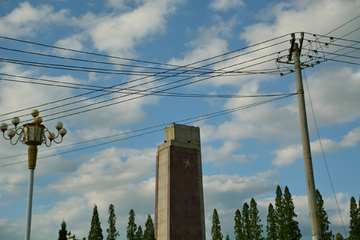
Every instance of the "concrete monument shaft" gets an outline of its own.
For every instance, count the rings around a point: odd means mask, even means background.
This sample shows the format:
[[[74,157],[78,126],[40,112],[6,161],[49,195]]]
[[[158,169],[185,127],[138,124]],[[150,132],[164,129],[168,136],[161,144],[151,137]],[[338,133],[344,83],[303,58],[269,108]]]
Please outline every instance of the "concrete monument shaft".
[[[155,236],[157,240],[205,240],[205,227],[202,170],[200,140],[200,128],[183,125],[173,124],[165,129],[165,143],[157,147],[156,178],[155,217]]]

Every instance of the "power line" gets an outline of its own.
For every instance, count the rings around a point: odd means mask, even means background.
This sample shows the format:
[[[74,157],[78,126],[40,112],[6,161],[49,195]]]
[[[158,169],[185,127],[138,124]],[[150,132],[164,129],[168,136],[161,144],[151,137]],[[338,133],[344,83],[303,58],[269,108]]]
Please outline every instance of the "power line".
[[[54,118],[51,119],[47,119],[47,121],[71,116],[91,111],[118,104],[126,102],[144,97],[154,95],[153,93],[148,93],[143,95],[124,100],[117,102],[110,103],[105,105],[101,106],[72,113]],[[88,107],[100,104],[106,102],[113,101],[113,100],[133,95],[136,93],[132,93],[124,96],[114,98],[106,100],[101,101],[96,103],[89,104],[85,106],[82,106],[74,108],[69,110],[61,111],[47,115],[43,116],[43,118],[56,115],[67,112],[81,109],[85,107]],[[162,90],[156,91],[156,93],[160,93],[188,85],[196,83],[207,80],[212,78],[221,76],[223,74],[217,74],[219,75],[205,77],[205,78],[182,84],[172,87],[167,88]],[[143,90],[138,90],[138,92],[150,91],[155,89],[177,83],[194,78],[195,77],[188,77],[190,78],[181,79],[174,82],[166,83],[159,86],[153,87]],[[272,59],[263,61],[264,62],[257,63],[250,66],[244,67],[245,68],[258,65],[275,60],[275,58]],[[266,55],[274,55],[275,53],[271,54]],[[258,58],[262,58],[264,57],[260,57]],[[240,70],[242,69],[238,69],[236,70]],[[238,64],[233,64],[236,65]]]
[[[346,232],[344,222],[341,213],[337,198],[335,192],[331,177],[329,169],[327,163],[320,135],[318,127],[314,110],[313,106],[310,92],[307,79],[306,76],[304,69],[303,71],[306,85],[310,103],[311,108],[314,122],[315,123],[315,127],[319,141],[319,143],[321,150],[323,158],[328,176],[333,193],[339,213],[340,217],[343,227],[346,238],[347,238],[347,234]]]
[[[216,75],[211,76],[210,78],[224,75],[225,73],[238,71],[243,69],[238,69],[226,72],[223,72],[222,70],[242,64],[257,60],[268,56],[273,54],[270,54],[254,59],[224,67],[217,70],[221,70],[222,72]],[[142,92],[147,91],[161,87],[179,82],[188,80],[197,77],[199,77],[206,74],[198,74],[198,75],[179,80],[152,88],[143,90],[139,90],[138,92]],[[278,43],[258,49],[242,54],[235,56],[234,55],[231,59],[237,57],[246,55],[255,52],[269,48],[280,44],[285,42],[287,41],[283,41],[283,42]],[[161,80],[168,78],[169,77],[162,77],[162,78],[135,85],[128,88],[127,89],[136,87],[140,86]],[[70,103],[69,104],[65,104],[60,107],[62,107],[88,100],[100,97],[100,96],[104,96],[110,94],[108,93],[104,94],[102,94],[88,99]],[[76,110],[80,108],[86,107],[102,103],[103,102],[107,102],[118,98],[111,98],[113,99],[106,100],[96,103],[81,107],[70,109],[72,110]],[[210,63],[202,67],[205,67],[228,60],[230,60],[228,59],[224,60],[221,60],[216,62]],[[133,82],[140,80],[145,78],[140,78],[128,82],[126,83]],[[50,108],[48,109],[42,110],[42,112],[53,109],[55,108]],[[126,84],[125,83],[121,83],[114,86],[118,86],[124,84]],[[122,97],[125,97],[134,94],[134,93],[126,95]],[[173,75],[177,77],[178,73]],[[209,79],[208,77],[204,80]],[[199,82],[197,81],[196,81],[192,83]],[[58,112],[57,114],[61,113],[62,112]],[[165,91],[167,90],[163,90],[161,92]],[[248,66],[246,67],[250,67],[252,66]],[[86,112],[90,110],[85,111]],[[114,104],[109,104],[112,105]],[[69,111],[71,110],[66,110]],[[75,114],[70,114],[73,115]],[[71,115],[66,115],[69,116]]]
[[[176,122],[180,123],[187,124],[193,123],[221,116],[227,114],[254,107],[258,106],[283,99],[296,95],[298,93],[287,94],[287,95],[275,98],[242,106],[220,111],[215,112],[207,114],[181,120]],[[132,138],[138,137],[160,131],[164,131],[162,127],[161,129],[153,130],[143,133],[119,139],[109,141],[80,148],[53,154],[46,156],[36,158],[38,159],[42,159],[46,158],[60,155],[79,151],[96,147],[109,144],[120,141],[126,140]],[[146,128],[133,131],[131,132],[138,132],[166,126],[172,123],[165,123],[155,126]],[[89,141],[86,141],[72,144],[70,144],[52,149],[52,150],[60,148],[68,147],[89,142]],[[2,165],[0,167],[6,167],[17,164],[27,162],[27,161],[23,161]],[[17,155],[0,158],[1,160],[15,157],[20,156],[26,154],[19,154]],[[128,134],[126,133],[116,134],[110,137],[122,135]],[[104,137],[96,140],[100,140],[110,138],[108,137]],[[41,152],[49,150],[49,149],[39,151]],[[90,140],[91,142],[95,140]]]

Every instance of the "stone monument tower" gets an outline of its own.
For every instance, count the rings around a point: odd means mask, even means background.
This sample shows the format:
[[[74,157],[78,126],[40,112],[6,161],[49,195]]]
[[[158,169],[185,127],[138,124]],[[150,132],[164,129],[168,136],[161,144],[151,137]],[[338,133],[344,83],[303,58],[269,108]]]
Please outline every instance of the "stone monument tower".
[[[156,167],[155,225],[155,238],[158,240],[205,240],[205,229],[204,208],[201,153],[200,142],[200,128],[177,124],[173,124],[165,129],[165,142],[157,148]]]

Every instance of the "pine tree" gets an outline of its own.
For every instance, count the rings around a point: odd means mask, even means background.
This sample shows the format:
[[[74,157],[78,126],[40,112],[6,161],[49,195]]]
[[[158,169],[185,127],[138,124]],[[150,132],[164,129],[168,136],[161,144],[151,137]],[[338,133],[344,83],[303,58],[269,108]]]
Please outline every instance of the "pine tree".
[[[239,209],[237,209],[235,213],[235,215],[234,219],[235,223],[234,228],[235,240],[241,240],[243,228],[242,227],[242,223],[241,214]]]
[[[222,240],[223,238],[223,236],[221,232],[221,229],[219,217],[216,209],[214,209],[212,221],[212,226],[211,230],[212,240]]]
[[[357,205],[356,201],[354,197],[351,197],[350,204],[350,224],[349,228],[350,228],[348,240],[359,240],[360,238],[360,219],[359,215],[360,215],[359,211],[360,211]]]
[[[99,218],[97,207],[98,206],[94,204],[93,217],[92,215],[91,226],[89,233],[88,240],[103,240],[103,237],[101,225]]]
[[[137,229],[137,227],[135,223],[135,214],[133,209],[131,209],[129,213],[129,220],[127,228],[127,234],[126,236],[128,240],[133,240],[137,239],[135,237],[135,233]]]
[[[58,240],[67,240],[67,232],[66,227],[67,225],[65,221],[63,220],[61,225],[61,229],[59,231],[59,235]]]
[[[115,214],[114,205],[110,204],[109,207],[108,214],[109,212],[109,217],[108,221],[109,227],[106,231],[108,233],[107,240],[114,240],[120,235],[116,228],[116,220],[117,218]]]
[[[226,235],[226,240],[230,240],[229,234]]]
[[[275,220],[276,224],[275,235],[276,239],[284,239],[285,236],[284,231],[285,226],[284,225],[283,221],[284,217],[283,206],[283,200],[282,191],[279,185],[278,185],[276,190],[275,207]]]
[[[324,202],[322,196],[319,191],[320,190],[316,190],[316,196],[318,209],[320,225],[322,237],[323,240],[331,240],[332,238],[332,231],[329,232],[329,228],[330,222],[328,219],[328,216],[324,208]]]
[[[245,202],[243,206],[242,213],[243,232],[242,235],[241,240],[244,240],[251,239],[251,232],[250,217],[250,213],[249,206],[247,202]]]
[[[336,240],[345,240],[345,238],[339,233],[337,233],[335,239]]]
[[[143,233],[141,225],[140,227],[139,225],[135,235],[136,239],[137,240],[143,240]]]
[[[283,233],[285,233],[285,237],[280,239],[287,240],[294,240],[301,239],[302,235],[299,228],[299,223],[295,220],[293,219],[297,217],[297,216],[295,212],[295,207],[289,190],[287,186],[286,185],[284,192],[283,202],[284,222],[285,229],[284,229]]]
[[[266,240],[276,240],[277,238],[277,229],[275,211],[273,206],[270,202],[268,209],[267,222],[267,224],[266,228],[267,236]]]
[[[259,212],[257,208],[257,204],[255,200],[252,198],[250,202],[250,212],[249,210],[250,216],[250,223],[251,235],[251,239],[256,240],[261,240],[263,239],[261,233],[262,235],[263,229],[262,231],[262,226],[260,217],[258,216]]]
[[[145,230],[143,236],[143,240],[155,240],[154,229],[154,225],[152,219],[150,215],[149,214],[146,222],[145,225]]]

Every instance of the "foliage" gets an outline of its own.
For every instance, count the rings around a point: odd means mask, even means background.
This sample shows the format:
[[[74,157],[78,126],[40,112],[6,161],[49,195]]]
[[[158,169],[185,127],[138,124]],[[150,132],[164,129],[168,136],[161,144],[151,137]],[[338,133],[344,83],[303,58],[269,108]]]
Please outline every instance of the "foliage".
[[[266,240],[276,240],[277,238],[277,234],[276,236],[277,230],[276,232],[277,227],[276,224],[276,220],[275,211],[273,206],[270,202],[268,209],[267,221],[266,232],[267,232],[267,236]]]
[[[154,229],[154,225],[152,219],[150,215],[149,214],[146,222],[145,225],[145,230],[143,236],[143,240],[155,240]]]
[[[245,202],[243,206],[242,213],[243,232],[242,237],[239,239],[243,240],[247,239],[251,239],[251,234],[250,217],[250,213],[249,206],[247,202]]]
[[[348,240],[359,240],[360,238],[360,205],[358,209],[356,201],[354,197],[351,197],[350,204],[350,224],[349,228],[350,228]]]
[[[59,235],[58,240],[67,240],[67,232],[66,227],[67,225],[65,221],[63,220],[61,224],[61,229],[59,231]]]
[[[127,228],[127,234],[126,236],[128,240],[133,240],[137,239],[135,237],[135,233],[137,229],[137,227],[135,223],[135,214],[133,209],[131,209],[129,213],[129,220]]]
[[[93,214],[91,222],[91,226],[88,237],[88,240],[103,240],[103,237],[101,225],[99,218],[98,210],[97,209],[97,205],[94,204],[94,207]]]
[[[261,240],[263,239],[261,233],[262,235],[263,229],[262,231],[262,226],[260,217],[258,216],[259,212],[257,208],[257,204],[255,200],[252,198],[250,202],[250,212],[249,210],[250,216],[250,225],[251,239],[256,240]]]
[[[295,206],[293,202],[292,197],[289,190],[287,186],[286,185],[284,192],[283,202],[284,220],[284,225],[285,229],[281,232],[285,233],[285,237],[281,239],[287,240],[286,239],[290,240],[294,240],[301,239],[302,235],[299,228],[299,223],[295,220],[293,219],[297,217],[297,216],[295,212]]]
[[[234,228],[235,240],[241,240],[242,234],[243,229],[242,226],[241,214],[239,209],[237,209],[235,213],[235,215],[234,219],[235,223]]]
[[[230,240],[229,234],[226,235],[226,240]]]
[[[117,218],[115,214],[114,205],[110,204],[109,207],[108,214],[109,212],[109,217],[108,221],[109,227],[106,231],[108,233],[107,240],[114,240],[120,235],[116,228],[116,220]]]
[[[345,238],[339,233],[337,233],[335,239],[336,240],[345,240]]]
[[[135,235],[136,240],[142,240],[143,238],[143,233],[141,225],[140,227],[139,225]]]
[[[329,232],[329,228],[330,222],[328,219],[328,217],[327,213],[324,208],[324,202],[319,190],[316,190],[316,197],[318,209],[320,225],[322,237],[323,240],[331,240],[332,238],[332,231]]]
[[[212,225],[211,232],[212,240],[222,240],[223,238],[223,236],[221,232],[221,229],[219,217],[216,209],[214,209],[212,221]]]
[[[278,185],[276,190],[275,207],[275,218],[276,224],[275,235],[275,239],[279,239],[283,237],[284,236],[283,232],[284,228],[283,218],[284,220],[283,204],[283,200],[282,191],[279,185]]]

